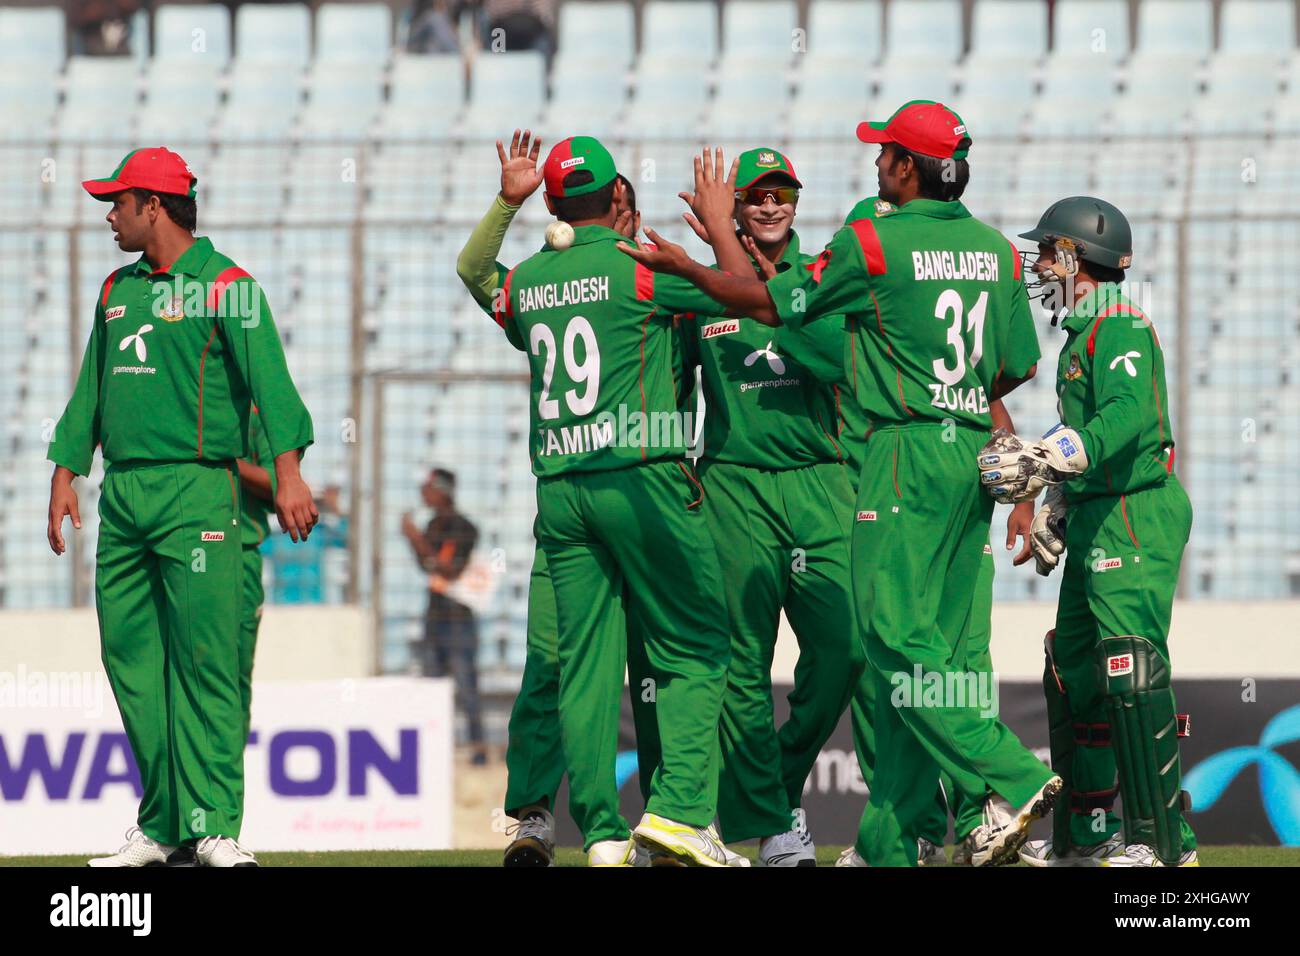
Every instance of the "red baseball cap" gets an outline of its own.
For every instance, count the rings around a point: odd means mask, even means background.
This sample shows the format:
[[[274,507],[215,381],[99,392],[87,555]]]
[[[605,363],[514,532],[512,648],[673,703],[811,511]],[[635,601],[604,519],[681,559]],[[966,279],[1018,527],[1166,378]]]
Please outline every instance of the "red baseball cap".
[[[893,142],[915,153],[941,158],[963,159],[967,156],[971,138],[961,117],[948,107],[933,101],[915,100],[902,105],[885,123],[863,122],[857,126],[857,136],[863,142],[880,144]]]
[[[108,202],[115,194],[130,189],[139,188],[161,193],[195,197],[197,179],[181,156],[163,147],[137,149],[127,154],[108,178],[83,181],[82,186],[95,198]]]

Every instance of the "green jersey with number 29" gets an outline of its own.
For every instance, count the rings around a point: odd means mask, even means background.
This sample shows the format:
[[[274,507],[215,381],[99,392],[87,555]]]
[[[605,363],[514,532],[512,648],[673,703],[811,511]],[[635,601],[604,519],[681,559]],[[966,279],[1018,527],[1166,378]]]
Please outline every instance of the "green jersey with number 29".
[[[679,412],[681,359],[672,316],[679,313],[721,314],[723,307],[678,277],[653,274],[616,248],[627,239],[612,229],[595,225],[576,227],[573,246],[560,252],[546,246],[505,275],[500,306],[493,315],[514,344],[527,353],[531,376],[530,449],[533,473],[539,477],[622,468],[646,461],[681,458],[692,438],[690,421]]]
[[[971,216],[961,203],[918,199],[870,218],[854,219],[841,228],[818,258],[804,267],[776,275],[767,286],[781,320],[793,329],[829,314],[848,313],[855,319],[867,381],[858,393],[869,419],[878,425],[947,420],[982,429],[992,429],[989,407],[994,385],[1001,376],[1023,377],[1041,356],[1016,248],[1002,234]]]

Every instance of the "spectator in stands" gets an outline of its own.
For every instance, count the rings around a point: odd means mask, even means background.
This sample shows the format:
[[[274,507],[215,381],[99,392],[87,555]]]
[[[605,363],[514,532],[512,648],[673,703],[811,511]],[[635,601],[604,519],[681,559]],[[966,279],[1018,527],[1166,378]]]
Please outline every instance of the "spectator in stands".
[[[348,519],[340,509],[340,489],[336,484],[325,487],[320,499],[316,502],[319,513],[319,521],[310,538],[290,548],[280,535],[269,535],[262,545],[263,554],[271,570],[271,581],[267,593],[270,604],[318,604],[326,602],[326,567],[329,548],[346,549],[348,544]]]
[[[407,52],[417,54],[453,54],[459,52],[460,47],[456,24],[462,4],[454,4],[449,0],[416,0],[410,11],[406,45]]]
[[[93,55],[128,55],[132,50],[131,17],[145,6],[138,0],[81,0],[66,5],[68,24],[74,54]]]
[[[482,43],[487,50],[512,52],[526,50],[536,50],[543,53],[549,60],[555,52],[558,0],[483,0],[485,26]]]
[[[429,600],[423,639],[411,645],[424,675],[438,677],[451,675],[455,681],[457,704],[467,720],[469,742],[474,749],[473,762],[480,765],[486,762],[477,669],[477,625],[472,609],[450,596],[447,590],[464,572],[478,539],[478,530],[455,506],[455,475],[446,469],[434,468],[420,489],[424,503],[435,511],[424,531],[420,530],[408,512],[402,516],[402,532],[410,544],[419,565],[428,575]]]

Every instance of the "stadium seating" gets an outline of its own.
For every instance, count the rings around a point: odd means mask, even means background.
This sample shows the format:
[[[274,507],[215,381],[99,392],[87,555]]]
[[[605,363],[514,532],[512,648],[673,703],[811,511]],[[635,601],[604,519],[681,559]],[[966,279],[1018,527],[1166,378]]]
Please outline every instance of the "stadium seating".
[[[107,271],[129,260],[109,243],[101,206],[81,193],[80,179],[107,174],[132,145],[166,143],[179,149],[199,175],[200,225],[265,285],[291,361],[323,437],[349,416],[351,372],[367,374],[366,424],[380,390],[386,462],[379,475],[362,455],[365,490],[381,493],[378,574],[358,565],[362,593],[382,602],[386,667],[401,670],[424,607],[424,586],[396,529],[429,463],[449,463],[462,473],[463,505],[507,563],[483,615],[482,666],[509,672],[521,666],[534,495],[527,463],[527,389],[518,355],[462,289],[453,266],[462,243],[500,185],[492,140],[531,124],[547,143],[579,131],[604,137],[633,181],[646,224],[704,254],[679,216],[693,156],[704,141],[787,149],[804,181],[797,224],[804,249],[825,243],[856,198],[876,192],[875,153],[852,136],[859,119],[883,119],[911,98],[944,98],[965,118],[975,141],[967,206],[1008,235],[1024,230],[1062,194],[1093,193],[1118,204],[1135,222],[1134,282],[1144,291],[1167,354],[1181,464],[1197,513],[1185,587],[1189,597],[1294,597],[1300,590],[1300,511],[1286,491],[1300,463],[1300,442],[1282,424],[1300,403],[1300,279],[1285,259],[1300,221],[1300,65],[1292,0],[1056,0],[1049,23],[1046,0],[564,0],[553,59],[533,51],[416,57],[394,49],[394,19],[385,3],[253,4],[157,4],[152,14],[153,47],[116,60],[73,55],[59,8],[6,8],[1,3],[0,161],[39,185],[0,194],[0,275],[17,317],[0,325],[0,435],[8,467],[0,471],[0,605],[61,606],[93,567],[93,545],[83,546],[76,562],[50,562],[25,527],[44,512],[48,481],[40,423],[58,417],[85,338],[85,313]],[[1050,369],[1061,339],[1043,320],[1041,375],[1015,394],[1016,420],[1025,431],[1046,430],[1057,416]],[[996,547],[998,599],[1051,599],[1060,582],[1023,573]],[[499,258],[512,264],[537,250],[548,214],[537,196],[520,213]],[[311,480],[348,482],[354,446],[320,439],[306,460]],[[94,537],[94,481],[86,483],[87,542]],[[1237,461],[1246,420],[1259,432]],[[380,373],[397,369],[416,377],[377,384]],[[371,513],[355,516],[368,543]],[[363,350],[351,353],[355,321]]]

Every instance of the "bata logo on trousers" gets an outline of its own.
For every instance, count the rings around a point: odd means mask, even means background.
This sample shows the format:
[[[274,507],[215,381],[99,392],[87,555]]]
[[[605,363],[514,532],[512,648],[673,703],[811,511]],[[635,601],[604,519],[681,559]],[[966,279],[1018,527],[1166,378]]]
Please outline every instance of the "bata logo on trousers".
[[[224,531],[203,531],[201,534],[201,541],[224,541],[225,535]]]
[[[1107,672],[1109,676],[1115,677],[1127,675],[1133,672],[1134,668],[1133,659],[1131,654],[1121,654],[1107,657]]]
[[[856,520],[860,522],[865,521],[877,521],[877,511],[857,511]]]
[[[1121,568],[1122,564],[1122,557],[1117,557],[1106,559],[1100,559],[1095,562],[1093,566],[1093,570],[1098,573],[1113,569]]]

